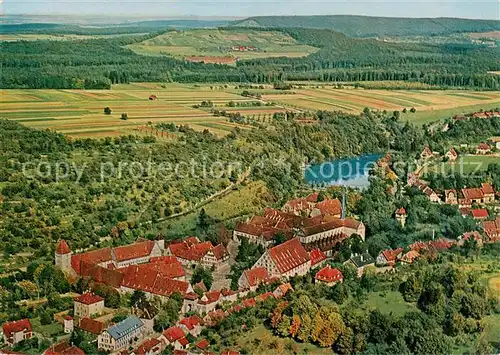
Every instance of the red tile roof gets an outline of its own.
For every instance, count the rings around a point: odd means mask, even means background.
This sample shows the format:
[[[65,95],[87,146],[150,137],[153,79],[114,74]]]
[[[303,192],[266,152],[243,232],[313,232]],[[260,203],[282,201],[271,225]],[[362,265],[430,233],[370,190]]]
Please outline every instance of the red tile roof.
[[[484,143],[480,143],[477,148],[479,150],[489,150],[491,149],[489,145],[483,142]]]
[[[52,346],[45,351],[43,355],[85,355],[84,351],[77,347],[73,345],[70,345],[67,341],[63,341],[63,342]],[[1,350],[0,353],[1,355]]]
[[[72,256],[71,261],[72,268],[80,275],[80,270],[81,262],[85,262],[91,265],[99,264],[105,262],[112,261],[111,248],[104,248],[80,254],[74,255]]]
[[[133,259],[146,257],[150,255],[156,242],[152,241],[143,241],[145,242],[140,242],[124,246],[117,247],[112,250],[116,261],[120,262],[129,260]]]
[[[85,292],[87,293],[84,293],[80,296],[74,298],[74,301],[88,305],[89,305],[103,301],[105,299],[100,296],[90,292]]]
[[[146,355],[150,352],[155,348],[160,349],[161,345],[161,341],[155,338],[151,338],[143,342],[138,348],[136,352],[137,355]]]
[[[186,338],[188,337],[184,337],[179,339],[178,338],[178,342],[184,347],[185,347],[190,343],[188,339]]]
[[[212,249],[212,253],[213,253],[217,260],[221,260],[227,257],[229,257],[229,254],[226,248],[223,244],[219,244]]]
[[[150,259],[150,263],[161,263],[166,264],[177,263],[179,262],[175,256],[157,256],[155,257],[151,257]]]
[[[180,262],[176,261],[175,263],[169,263],[159,262],[142,264],[130,266],[126,268],[125,274],[130,272],[134,272],[138,274],[145,273],[149,271],[154,271],[164,276],[175,279],[176,278],[180,278],[185,276],[185,272]]]
[[[250,298],[242,301],[242,305],[247,308],[255,307],[256,305],[256,300],[254,298]]]
[[[390,262],[396,261],[397,258],[399,254],[400,254],[403,252],[403,248],[399,248],[395,249],[388,249],[383,251],[382,254],[387,261]]]
[[[187,329],[192,330],[197,326],[202,324],[202,319],[196,315],[191,315],[193,316],[187,317],[185,318],[180,321],[179,320],[179,324],[185,325]]]
[[[56,253],[59,254],[66,254],[71,253],[71,251],[66,241],[64,240],[60,240],[55,250]]]
[[[442,238],[437,240],[428,242],[429,246],[435,249],[439,250],[443,250],[451,248],[453,245],[453,243],[445,239]]]
[[[250,286],[256,286],[268,278],[269,276],[267,269],[263,267],[256,267],[256,268],[245,270],[244,273],[247,279]]]
[[[207,339],[203,339],[199,341],[194,345],[198,348],[203,350],[209,347],[210,345],[210,344]]]
[[[315,208],[319,210],[322,215],[330,215],[334,216],[336,215],[340,215],[342,211],[342,208],[340,200],[336,199],[325,199],[324,201],[320,202],[315,205]]]
[[[211,250],[215,248],[210,241],[204,242],[193,243],[192,240],[188,241],[187,240],[182,242],[170,244],[168,248],[172,254],[179,258],[185,259],[186,260],[199,261]]]
[[[271,292],[267,292],[265,293],[260,295],[255,298],[260,301],[264,301],[269,298],[274,298],[274,294]]]
[[[395,213],[397,215],[405,215],[407,214],[405,209],[402,207],[398,209]]]
[[[448,152],[449,154],[456,158],[457,156],[458,158],[458,155],[454,149],[455,148],[450,148],[450,150]]]
[[[177,326],[173,326],[163,331],[163,334],[167,339],[170,343],[174,342],[186,336],[184,332],[181,328]]]
[[[463,194],[465,199],[471,200],[476,199],[482,199],[484,196],[483,191],[479,188],[464,188],[466,189],[462,189],[462,194]]]
[[[492,185],[488,183],[482,183],[481,185],[481,189],[485,195],[494,195],[495,193],[495,191]]]
[[[310,258],[307,252],[299,241],[298,239],[294,238],[270,249],[268,251],[270,257],[273,261],[281,274],[283,274],[306,263],[310,262]]]
[[[81,276],[89,277],[95,281],[101,283],[117,288],[121,286],[124,277],[124,273],[122,269],[116,270],[110,269],[100,266],[96,266],[83,262],[81,264]]]
[[[2,325],[3,332],[6,337],[8,338],[12,337],[13,333],[24,332],[32,332],[32,327],[30,322],[29,319],[23,319],[17,321],[7,322]]]
[[[104,325],[102,322],[89,318],[86,317],[81,319],[79,324],[78,327],[79,328],[83,330],[96,335],[101,334],[104,329]]]
[[[325,253],[319,249],[315,249],[310,252],[309,253],[310,258],[311,262],[311,266],[313,266],[323,261],[327,258]]]
[[[200,304],[205,305],[213,303],[218,301],[221,297],[221,293],[218,291],[208,291],[210,292],[206,292],[203,296],[198,302]]]
[[[483,229],[489,240],[489,242],[493,242],[500,241],[500,217],[497,216],[495,220],[491,221],[484,221],[482,224]]]
[[[473,218],[478,219],[484,219],[488,218],[489,214],[488,210],[486,209],[474,209],[471,211]]]
[[[147,268],[142,268],[136,265],[128,267],[123,280],[122,286],[133,289],[151,293],[163,296],[169,296],[174,293],[178,292],[182,295],[186,294],[189,288],[189,283],[184,281],[176,280],[168,277],[155,270]]]
[[[276,292],[278,292],[282,295],[286,295],[288,292],[293,290],[293,289],[290,283],[286,283],[278,286],[274,293],[276,296]]]
[[[338,269],[337,268],[333,268],[329,265],[327,265],[327,266],[318,271],[315,276],[315,279],[320,281],[329,282],[334,282],[338,281],[343,280],[343,276],[342,272]]]

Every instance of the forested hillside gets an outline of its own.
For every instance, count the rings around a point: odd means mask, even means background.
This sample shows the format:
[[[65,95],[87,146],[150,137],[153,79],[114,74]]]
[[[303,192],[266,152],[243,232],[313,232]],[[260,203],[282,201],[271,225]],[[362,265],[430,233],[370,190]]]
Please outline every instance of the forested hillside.
[[[329,29],[343,33],[350,36],[359,37],[394,36],[424,36],[447,35],[454,33],[471,32],[486,32],[500,29],[500,21],[488,20],[476,20],[452,18],[403,18],[375,17],[344,15],[334,15],[330,16],[272,16],[252,17],[235,24],[235,26],[250,27],[266,27],[299,28]]]
[[[139,43],[156,35],[130,36],[112,38],[71,41],[45,41],[0,43],[0,59],[2,66],[0,81],[0,88],[74,88],[99,89],[110,88],[112,83],[147,82],[232,82],[273,83],[286,80],[345,81],[365,81],[398,80],[420,82],[447,87],[463,87],[496,90],[500,87],[500,76],[486,73],[500,70],[499,49],[469,45],[435,45],[386,43],[369,39],[354,39],[330,30],[304,29],[280,29],[300,42],[321,49],[315,53],[305,58],[275,58],[239,61],[236,66],[196,63],[175,59],[171,56],[153,57],[139,55],[124,47],[130,44]]]

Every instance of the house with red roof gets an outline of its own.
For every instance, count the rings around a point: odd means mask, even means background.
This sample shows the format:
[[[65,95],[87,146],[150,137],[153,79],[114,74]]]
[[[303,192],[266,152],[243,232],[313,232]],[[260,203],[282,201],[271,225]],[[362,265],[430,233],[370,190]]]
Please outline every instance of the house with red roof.
[[[433,157],[434,155],[429,146],[426,146],[420,155],[421,158],[424,159],[429,159]]]
[[[104,298],[91,292],[86,292],[79,296],[74,298],[74,317],[79,318],[90,317],[102,314],[104,307]]]
[[[266,268],[264,267],[256,267],[251,269],[245,270],[238,280],[238,285],[240,289],[249,288],[253,292],[257,290],[258,286],[266,281],[270,276]]]
[[[488,204],[494,202],[496,192],[492,185],[488,183],[482,183],[480,188],[466,188],[462,189],[462,193],[465,199],[472,203],[481,204]]]
[[[302,245],[298,238],[294,238],[267,250],[258,260],[252,268],[261,267],[266,269],[269,275],[274,276],[285,277],[285,278],[297,275],[304,275],[311,269],[311,261],[309,255]]]
[[[489,215],[489,213],[487,209],[475,209],[471,210],[471,212],[472,217],[476,220],[484,220],[488,219]]]
[[[319,193],[313,193],[308,196],[303,198],[297,198],[289,201],[284,204],[281,210],[286,213],[290,213],[298,216],[303,215],[309,215],[314,207],[317,201]]]
[[[495,220],[488,221],[484,221],[482,222],[482,226],[483,230],[486,235],[488,244],[489,243],[498,242],[500,242],[500,216],[497,216]]]
[[[457,244],[460,247],[464,245],[466,241],[472,239],[476,241],[478,247],[482,247],[483,245],[483,239],[478,231],[472,231],[474,232],[469,232],[465,233],[458,238],[459,240]]]
[[[162,255],[162,250],[159,243],[155,241],[145,240],[147,241],[138,242],[128,245],[113,248],[111,252],[114,263],[117,268],[127,267],[125,266],[140,264],[145,263],[149,261],[151,257],[158,257]]]
[[[175,242],[169,245],[166,250],[166,254],[174,256],[184,265],[190,266],[199,265],[206,267],[217,267],[229,260],[229,253],[223,244],[221,244],[214,246],[210,241],[202,242],[196,237],[192,237],[180,242]]]
[[[94,319],[85,317],[81,319],[76,327],[80,329],[94,335],[100,335],[103,331],[105,327],[103,323]]]
[[[202,328],[203,321],[200,317],[196,315],[192,315],[192,316],[187,317],[178,322],[177,325],[186,332],[191,334],[192,336],[197,337],[200,335]]]
[[[84,351],[74,345],[70,345],[67,340],[62,341],[62,342],[52,345],[41,354],[44,355],[85,355]],[[2,354],[1,350],[0,354]]]
[[[491,148],[488,144],[483,142],[478,145],[476,149],[476,154],[483,155],[485,155],[491,153]]]
[[[482,183],[481,185],[481,189],[483,193],[483,201],[485,204],[492,203],[496,200],[495,199],[496,192],[494,188],[491,184],[487,183]]]
[[[293,288],[290,283],[286,283],[279,285],[273,292],[274,298],[281,298],[285,296],[288,292],[293,291]]]
[[[132,352],[132,354],[137,355],[157,355],[161,354],[165,347],[165,343],[160,340],[155,338],[151,338],[144,341],[136,350]]]
[[[220,291],[208,291],[199,299],[196,305],[196,311],[201,314],[203,313],[207,313],[215,309],[218,304],[223,300],[222,295]]]
[[[405,209],[405,208],[402,207],[395,211],[395,219],[404,227],[406,223],[407,213]]]
[[[209,349],[210,344],[207,339],[203,339],[195,343],[195,347],[202,351],[205,351],[208,347]]]
[[[322,201],[317,203],[316,203],[309,217],[315,217],[321,215],[328,215],[333,217],[340,218],[342,213],[342,207],[341,203],[339,199],[326,199]]]
[[[217,309],[212,311],[211,311],[205,316],[203,320],[205,324],[209,326],[213,326],[217,324],[227,317],[228,316],[228,312],[226,312],[221,309]]]
[[[327,265],[316,273],[315,278],[315,282],[318,283],[322,283],[327,285],[328,286],[333,286],[338,282],[343,282],[343,275],[341,271],[337,268],[333,268],[329,265]]]
[[[388,249],[383,251],[378,255],[376,260],[376,264],[380,266],[394,266],[397,260],[401,257],[403,252],[403,248],[399,248],[395,249]]]
[[[458,155],[454,148],[450,148],[450,149],[445,155],[446,158],[450,161],[456,161],[456,160],[458,157]]]
[[[400,260],[402,263],[411,264],[417,259],[420,257],[420,253],[418,251],[414,250],[410,250],[410,251],[406,253],[402,256]]]
[[[10,346],[12,346],[24,340],[29,339],[33,336],[32,327],[29,319],[20,319],[22,320],[7,322],[2,325],[3,337],[4,343]]]

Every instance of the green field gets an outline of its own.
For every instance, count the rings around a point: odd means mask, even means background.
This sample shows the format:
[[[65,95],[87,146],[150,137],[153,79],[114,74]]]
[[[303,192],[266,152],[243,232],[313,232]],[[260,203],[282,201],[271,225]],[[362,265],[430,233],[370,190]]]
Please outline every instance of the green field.
[[[498,163],[500,160],[500,156],[490,156],[470,155],[460,157],[454,162],[449,161],[447,162],[439,162],[424,169],[424,176],[426,171],[430,172],[446,174],[461,173],[468,174],[472,173],[476,171],[483,171],[487,169],[489,164]]]
[[[402,120],[409,120],[414,123],[421,124],[448,118],[455,114],[462,114],[479,110],[500,107],[500,92],[400,90],[338,89],[331,86],[307,86],[285,92],[274,90],[268,85],[260,89],[248,89],[248,91],[262,94],[262,106],[240,107],[228,107],[229,102],[239,103],[254,102],[255,98],[244,97],[240,95],[243,90],[232,85],[212,83],[199,85],[170,83],[166,85],[155,83],[115,84],[111,90],[62,90],[30,89],[0,90],[0,118],[18,121],[30,127],[43,129],[47,128],[76,137],[94,137],[113,136],[125,134],[138,134],[163,136],[151,130],[150,125],[162,122],[172,122],[176,124],[186,124],[196,130],[202,131],[206,129],[219,136],[227,135],[235,126],[245,129],[250,127],[229,122],[227,118],[214,116],[209,109],[192,108],[204,101],[212,101],[216,109],[231,112],[238,112],[247,117],[263,122],[268,120],[276,113],[288,110],[301,111],[315,111],[319,110],[340,111],[357,114],[367,107],[373,110],[385,110],[389,112],[415,107],[418,112],[402,114]],[[108,105],[112,110],[112,115],[105,115],[103,111]],[[121,113],[127,113],[128,120],[120,120]],[[148,100],[151,94],[157,95],[157,100]]]
[[[284,33],[275,31],[232,30],[230,31],[218,29],[200,29],[188,31],[172,31],[127,47],[139,54],[156,56],[169,55],[178,57],[199,56],[220,56],[245,59],[276,57],[298,57],[307,56],[319,49],[306,45],[302,45],[290,36]],[[255,50],[236,51],[231,48],[234,46],[255,47]]]

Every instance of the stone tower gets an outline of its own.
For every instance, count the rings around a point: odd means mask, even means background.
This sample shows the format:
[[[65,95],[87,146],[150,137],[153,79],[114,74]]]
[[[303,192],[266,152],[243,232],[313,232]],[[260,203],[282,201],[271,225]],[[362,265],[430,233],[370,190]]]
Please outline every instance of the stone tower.
[[[65,240],[60,240],[55,250],[55,265],[60,267],[63,270],[67,270],[71,269],[71,257],[72,253],[68,245]]]

